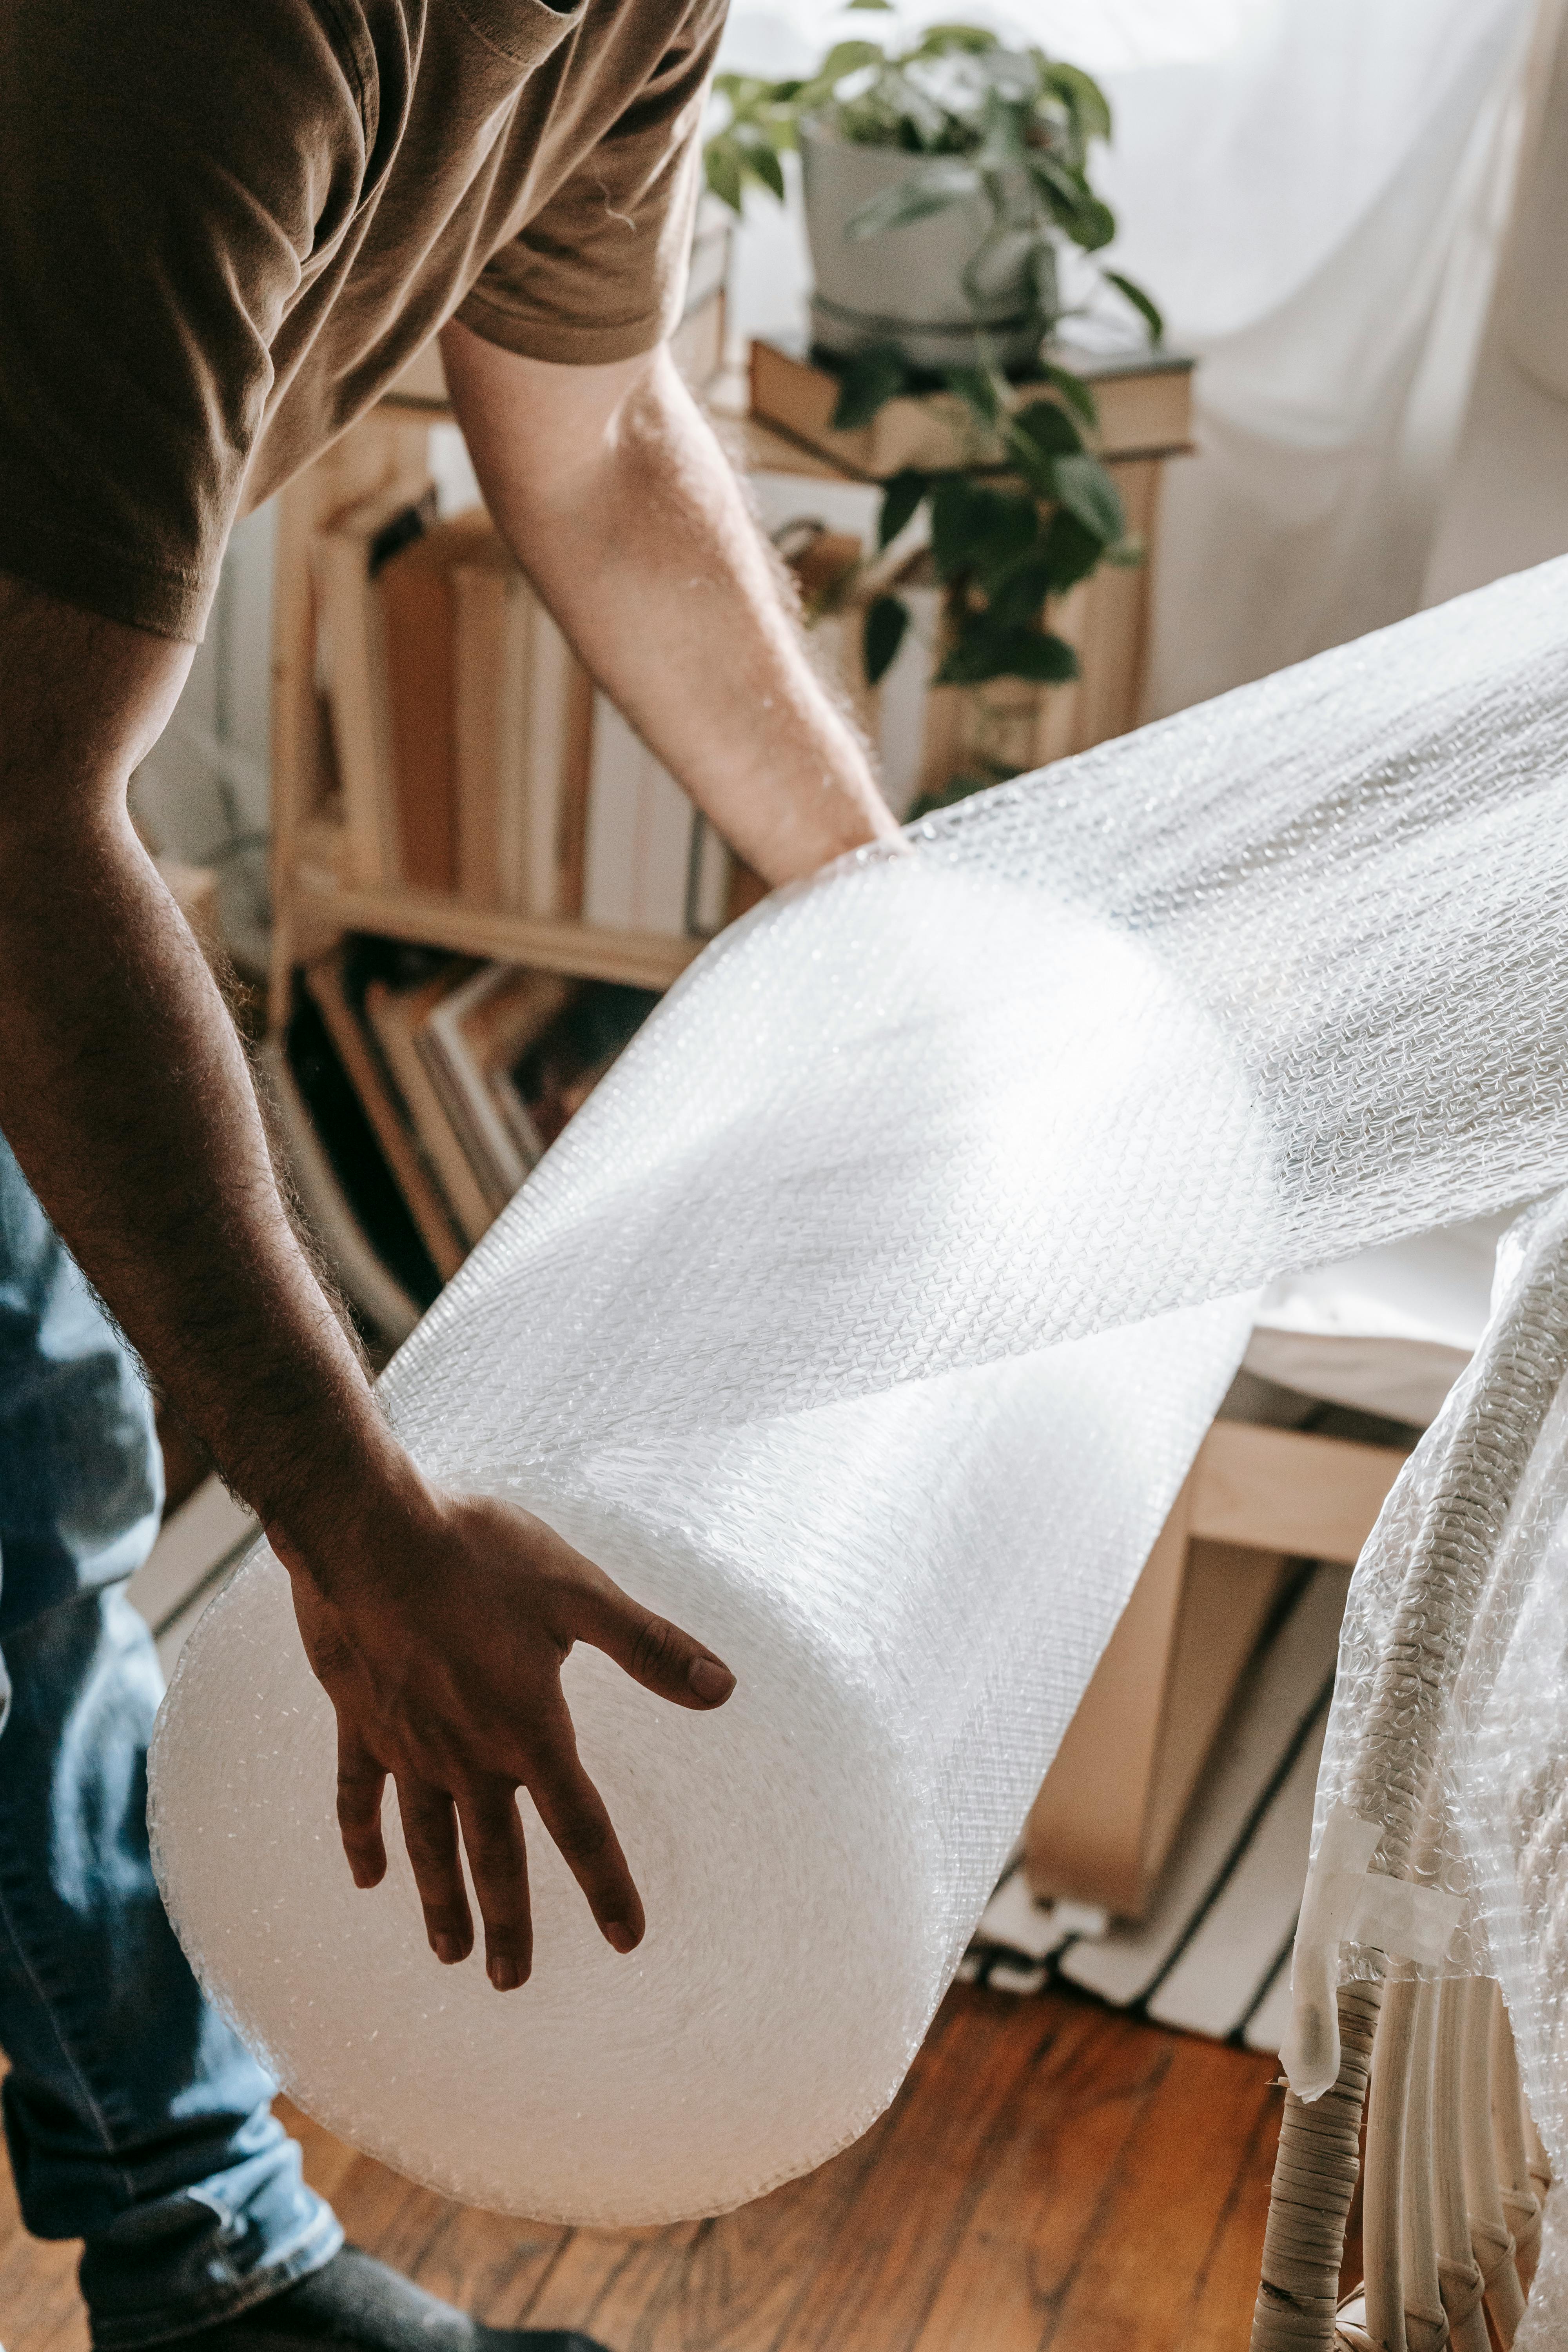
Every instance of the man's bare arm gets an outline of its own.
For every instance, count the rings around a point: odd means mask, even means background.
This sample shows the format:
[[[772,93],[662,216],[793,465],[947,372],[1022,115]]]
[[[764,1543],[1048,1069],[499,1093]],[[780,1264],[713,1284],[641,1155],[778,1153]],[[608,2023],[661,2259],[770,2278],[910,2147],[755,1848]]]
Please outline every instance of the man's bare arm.
[[[452,399],[492,516],[586,664],[681,783],[746,859],[773,884],[811,872],[840,852],[898,831],[852,729],[815,676],[732,471],[666,352],[599,367],[567,367],[509,354],[453,322],[441,343]]]
[[[628,1949],[643,1933],[642,1906],[603,1805],[578,1761],[558,1670],[574,1640],[595,1643],[660,1696],[697,1707],[722,1702],[733,1678],[699,1643],[652,1616],[527,1513],[431,1489],[381,1419],[358,1360],[296,1242],[277,1188],[244,1053],[198,949],[127,820],[127,779],[165,723],[189,664],[189,649],[85,614],[14,583],[0,582],[0,1125],[46,1209],[133,1346],[261,1518],[291,1574],[301,1633],[338,1714],[343,1839],[359,1884],[374,1885],[385,1867],[378,1819],[384,1778],[393,1776],[432,1946],[444,1960],[465,1958],[474,1934],[458,1857],[460,1832],[484,1920],[490,1979],[503,1990],[524,1980],[531,1956],[526,1874],[514,1789],[526,1785],[613,1944]]]

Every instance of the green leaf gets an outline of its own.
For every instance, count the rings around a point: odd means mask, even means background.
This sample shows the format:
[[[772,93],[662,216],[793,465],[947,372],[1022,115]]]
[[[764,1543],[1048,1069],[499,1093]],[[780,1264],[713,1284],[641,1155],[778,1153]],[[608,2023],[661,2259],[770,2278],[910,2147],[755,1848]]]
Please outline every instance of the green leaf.
[[[894,13],[892,0],[846,0],[848,11],[856,11]]]
[[[1005,385],[993,371],[981,367],[951,369],[944,373],[943,380],[948,389],[965,401],[979,419],[986,425],[994,425],[1001,414]]]
[[[984,494],[987,502],[982,520],[984,529],[976,535],[972,561],[988,592],[993,583],[1021,559],[1036,542],[1039,525],[1037,502],[1030,496],[987,491]]]
[[[988,519],[987,494],[964,477],[951,475],[941,479],[933,489],[931,505],[932,561],[939,578],[945,583],[973,564],[985,534]]]
[[[858,241],[938,214],[975,194],[982,187],[981,175],[973,165],[952,159],[942,159],[926,164],[890,188],[887,188],[851,215],[843,233],[847,239]]]
[[[1050,233],[1042,226],[1037,233],[1029,260],[1035,297],[1035,308],[1045,333],[1053,330],[1062,311],[1057,249]]]
[[[704,170],[708,188],[740,215],[743,213],[742,172],[738,147],[729,133],[720,133],[709,141],[704,152]]]
[[[987,583],[989,615],[1001,626],[1030,626],[1038,623],[1047,599],[1062,595],[1094,571],[1102,560],[1111,560],[1100,541],[1066,509],[1059,507],[1051,516],[1038,543],[1001,575]]]
[[[1047,151],[1033,149],[1027,159],[1027,170],[1037,185],[1052,202],[1054,210],[1071,215],[1092,194],[1082,173]]]
[[[1092,389],[1085,380],[1074,373],[1058,365],[1047,363],[1042,372],[1067,404],[1087,426],[1092,429],[1098,425],[1098,406]]]
[[[1044,551],[1036,551],[1026,555],[989,585],[986,617],[999,628],[1027,628],[1038,624],[1047,597],[1057,587],[1050,558]]]
[[[864,39],[851,39],[836,44],[828,52],[813,78],[814,81],[834,84],[869,66],[880,66],[885,61],[885,53],[879,45]]]
[[[932,562],[940,578],[946,583],[967,569],[986,579],[1016,561],[1034,541],[1039,525],[1034,499],[976,485],[960,477],[947,477],[937,485],[931,502]]]
[[[1032,427],[1025,428],[1018,418],[1008,418],[1004,430],[1004,440],[1012,462],[1038,496],[1054,503],[1058,498],[1056,467],[1059,457],[1073,455],[1082,446],[1079,435],[1064,410],[1053,403],[1031,404],[1032,408],[1045,413],[1032,418]],[[1053,415],[1059,420],[1059,427],[1047,421]]]
[[[779,157],[772,145],[760,137],[742,138],[740,142],[743,163],[749,173],[782,203],[785,200],[785,184]]]
[[[1074,123],[1088,136],[1109,140],[1113,132],[1110,108],[1100,86],[1081,68],[1056,60],[1047,66],[1043,79],[1046,89],[1062,103]]]
[[[884,404],[905,388],[909,375],[902,356],[894,346],[869,346],[848,360],[840,376],[838,395],[830,423],[833,429],[848,430],[867,425]]]
[[[1006,438],[1015,447],[1020,436],[1039,455],[1049,458],[1070,454],[1082,448],[1081,436],[1063,405],[1050,399],[1032,403],[1009,419]]]
[[[1048,521],[1042,541],[1042,562],[1047,595],[1061,595],[1092,572],[1106,552],[1104,542],[1065,507],[1058,507]]]
[[[1111,209],[1097,197],[1090,196],[1087,204],[1081,205],[1068,232],[1085,251],[1097,251],[1114,240],[1116,233],[1116,218]]]
[[[1162,343],[1165,331],[1163,314],[1148,294],[1134,282],[1118,271],[1106,269],[1103,274],[1107,281],[1115,288],[1142,317],[1147,327],[1151,344],[1156,346]]]
[[[988,29],[960,22],[945,22],[929,26],[910,56],[917,58],[961,53],[978,55],[995,49],[1000,46],[997,35]]]
[[[1098,249],[1113,239],[1116,226],[1114,215],[1093,193],[1084,176],[1047,152],[1031,149],[1027,161],[1028,173],[1046,198],[1053,216],[1064,232],[1085,251]]]
[[[1037,682],[1051,684],[1070,682],[1080,674],[1077,653],[1065,640],[1048,632],[1027,631],[1020,634],[1008,674]]]
[[[1135,534],[1131,534],[1105,551],[1105,561],[1117,568],[1140,568],[1146,560],[1146,549],[1142,539]]]
[[[1053,468],[1056,494],[1062,506],[1106,547],[1124,537],[1127,524],[1121,497],[1106,468],[1094,457],[1086,453],[1056,459]]]
[[[863,659],[868,683],[876,685],[890,667],[903,641],[910,621],[909,610],[900,598],[886,594],[874,599],[866,613],[863,627]]]
[[[915,469],[904,468],[890,478],[886,484],[879,521],[878,550],[885,549],[911,519],[926,494],[928,487],[927,478]]]
[[[1005,675],[1042,683],[1063,683],[1078,676],[1078,660],[1071,647],[1059,638],[1036,629],[987,626],[984,614],[972,623],[949,650],[932,680],[935,685],[974,686]]]

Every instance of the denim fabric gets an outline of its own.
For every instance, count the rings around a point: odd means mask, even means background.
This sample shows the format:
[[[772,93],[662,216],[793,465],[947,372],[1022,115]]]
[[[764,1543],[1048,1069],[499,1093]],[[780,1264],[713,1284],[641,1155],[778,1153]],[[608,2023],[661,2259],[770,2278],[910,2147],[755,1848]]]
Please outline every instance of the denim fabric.
[[[147,1850],[145,1753],[162,1684],[152,1637],[118,1587],[146,1556],[159,1524],[162,1466],[142,1380],[0,1141],[0,2043],[9,2059],[3,2114],[24,2220],[41,2238],[85,2238],[80,2276],[97,2346],[130,2352],[233,2314],[328,2261],[342,2241],[334,2215],[301,2181],[299,2152],[269,2111],[273,2084],[202,1997],[157,1898]]]

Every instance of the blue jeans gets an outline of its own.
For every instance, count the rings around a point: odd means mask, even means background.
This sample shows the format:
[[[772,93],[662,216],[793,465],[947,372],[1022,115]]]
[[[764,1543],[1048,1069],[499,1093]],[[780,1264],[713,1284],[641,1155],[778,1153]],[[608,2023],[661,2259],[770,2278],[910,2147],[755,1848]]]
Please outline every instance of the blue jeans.
[[[203,1998],[161,1906],[150,1865],[146,1825],[145,1751],[163,1684],[151,1637],[119,1588],[146,1556],[158,1528],[163,1472],[143,1381],[0,1140],[0,2043],[11,2063],[4,2086],[4,2120],[23,2217],[38,2237],[86,2240],[79,2273],[96,2346],[124,2352],[195,2329],[257,2302],[329,2261],[342,2241],[336,2217],[301,2181],[299,2150],[269,2112],[274,2085]]]

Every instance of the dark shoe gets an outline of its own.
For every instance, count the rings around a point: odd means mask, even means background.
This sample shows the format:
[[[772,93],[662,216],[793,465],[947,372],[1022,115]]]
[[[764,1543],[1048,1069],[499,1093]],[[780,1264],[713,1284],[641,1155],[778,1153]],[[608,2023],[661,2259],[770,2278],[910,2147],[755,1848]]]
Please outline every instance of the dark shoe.
[[[577,2331],[492,2328],[476,2321],[357,2249],[346,2246],[320,2270],[231,2317],[170,2339],[170,2352],[324,2352],[337,2347],[340,2352],[605,2352],[593,2339]]]

